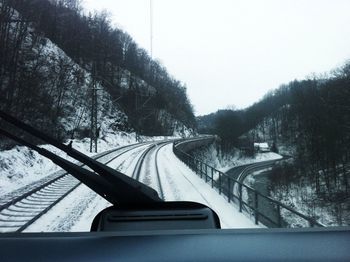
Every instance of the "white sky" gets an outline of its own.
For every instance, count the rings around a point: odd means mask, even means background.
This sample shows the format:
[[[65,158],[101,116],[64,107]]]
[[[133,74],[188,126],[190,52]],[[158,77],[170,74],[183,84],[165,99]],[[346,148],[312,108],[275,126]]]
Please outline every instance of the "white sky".
[[[153,0],[153,57],[159,60],[176,79],[186,83],[189,97],[194,106],[196,115],[206,114],[231,105],[241,108],[248,106],[261,98],[266,92],[294,79],[301,79],[312,73],[323,73],[343,64],[350,56],[350,0],[197,0]],[[84,0],[86,9],[106,10],[111,13],[115,24],[129,33],[141,47],[150,50],[150,37],[149,0]]]

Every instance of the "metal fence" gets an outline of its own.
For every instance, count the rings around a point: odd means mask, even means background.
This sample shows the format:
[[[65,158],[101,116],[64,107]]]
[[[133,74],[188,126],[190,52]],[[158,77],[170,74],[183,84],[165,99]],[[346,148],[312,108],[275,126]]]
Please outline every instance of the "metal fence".
[[[232,178],[226,174],[195,158],[178,148],[178,145],[192,142],[178,141],[173,144],[173,150],[174,154],[205,181],[205,182],[210,184],[212,188],[216,188],[219,192],[219,194],[226,196],[228,202],[233,202],[237,204],[240,212],[245,212],[253,218],[256,224],[260,223],[268,227],[323,227],[323,225],[318,222],[313,218],[305,215],[268,196],[262,194],[251,187]]]

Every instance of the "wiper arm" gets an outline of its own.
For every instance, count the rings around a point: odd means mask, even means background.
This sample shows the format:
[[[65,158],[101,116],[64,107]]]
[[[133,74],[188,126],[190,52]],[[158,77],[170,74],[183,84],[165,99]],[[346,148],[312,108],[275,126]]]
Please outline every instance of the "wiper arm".
[[[54,146],[63,151],[73,158],[86,165],[96,172],[98,175],[66,160],[46,150],[32,144],[1,129],[2,134],[18,142],[31,148],[54,162],[102,196],[114,204],[137,204],[157,202],[162,201],[155,190],[95,160],[47,135],[0,110],[0,117],[6,121],[20,129],[25,131],[37,138],[38,138]]]
[[[66,160],[45,149],[41,148],[22,139],[0,128],[0,134],[7,136],[9,138],[14,140],[23,145],[36,151],[40,154],[48,158],[78,179],[94,191],[105,198],[107,200],[114,204],[117,203],[118,196],[116,196],[112,189],[110,184],[107,183],[102,179],[94,174],[94,173]]]

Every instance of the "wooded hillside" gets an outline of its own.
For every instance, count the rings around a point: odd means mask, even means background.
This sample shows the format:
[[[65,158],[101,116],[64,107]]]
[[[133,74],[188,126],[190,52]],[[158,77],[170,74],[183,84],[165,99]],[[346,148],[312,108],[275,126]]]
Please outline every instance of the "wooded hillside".
[[[113,28],[107,14],[101,13],[85,15],[82,11],[78,1],[50,0],[0,0],[0,92],[0,108],[22,119],[33,122],[36,126],[45,126],[46,131],[52,134],[57,130],[62,130],[54,136],[63,137],[67,134],[61,123],[66,114],[66,96],[71,97],[70,104],[72,111],[81,103],[81,110],[89,111],[91,82],[96,81],[100,87],[109,93],[109,111],[117,108],[127,115],[128,127],[147,135],[170,135],[179,126],[195,127],[195,120],[192,107],[186,93],[185,85],[173,78],[161,64],[153,59],[125,32],[117,28]],[[62,51],[57,51],[56,45]]]
[[[333,71],[325,77],[320,77],[299,81],[295,80],[269,93],[260,101],[244,110],[221,110],[213,114],[199,118],[199,130],[203,132],[209,132],[217,134],[222,138],[222,144],[227,147],[234,145],[239,146],[239,137],[243,134],[248,143],[269,141],[270,145],[274,145],[275,150],[289,148],[297,166],[297,171],[292,175],[298,178],[308,176],[318,190],[322,187],[327,191],[332,192],[341,190],[348,191],[348,166],[350,162],[350,62],[343,66]]]

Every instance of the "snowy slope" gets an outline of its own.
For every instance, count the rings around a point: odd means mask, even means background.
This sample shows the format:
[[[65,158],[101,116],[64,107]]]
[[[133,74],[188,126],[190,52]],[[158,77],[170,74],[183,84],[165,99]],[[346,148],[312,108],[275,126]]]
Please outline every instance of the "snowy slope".
[[[34,126],[39,126],[43,122],[48,130],[53,129],[54,136],[68,138],[74,132],[75,137],[82,138],[86,136],[90,127],[91,98],[92,78],[90,72],[91,68],[90,64],[80,65],[70,58],[66,53],[47,37],[34,27],[34,23],[26,27],[21,53],[28,53],[27,57],[32,59],[24,58],[23,65],[29,71],[34,70],[40,77],[40,82],[37,87],[44,99],[34,102],[29,102],[25,111],[33,112],[29,115],[33,117]],[[102,136],[107,132],[122,131],[132,131],[132,129],[127,116],[121,108],[115,98],[113,99],[108,91],[111,87],[102,86],[99,78],[95,86],[98,90],[98,126],[101,130]],[[130,72],[122,68],[117,68],[120,85],[113,86],[113,88],[121,88],[123,92],[132,87],[137,89],[139,93],[155,94],[157,90],[142,79],[134,75]],[[164,110],[163,119],[165,124],[172,128],[174,135],[187,136],[194,133],[194,131],[184,126],[181,122],[177,120],[168,112]],[[15,10],[11,9],[13,12],[12,19],[20,19],[21,15]],[[13,27],[10,31],[10,39],[15,37],[15,23],[13,23]],[[6,75],[0,84],[0,88],[8,82]],[[9,107],[8,111],[13,113],[17,111]],[[24,99],[19,96],[19,100]],[[47,108],[41,110],[40,107]]]
[[[283,157],[278,154],[273,152],[255,153],[254,156],[246,156],[239,151],[238,149],[234,148],[230,151],[227,152],[220,149],[220,148],[217,144],[213,143],[207,147],[196,149],[193,153],[195,157],[217,169],[223,172],[226,172],[232,168],[236,166],[259,162],[264,161],[281,159]]]
[[[50,160],[42,156],[36,152],[23,146],[17,146],[10,150],[0,151],[0,197],[17,189],[44,178],[61,169]],[[137,143],[136,134],[134,133],[119,132],[103,129],[102,131],[103,137],[98,140],[98,152],[103,152],[115,148],[130,144]],[[90,156],[95,154],[89,152],[89,145],[90,141],[87,137],[81,140],[75,139],[73,141],[73,147],[81,152]],[[65,158],[68,159],[66,154],[52,146],[48,145],[42,145],[40,146]],[[164,139],[164,137],[151,137],[139,136],[138,138],[144,141],[150,141]],[[71,140],[65,142],[67,143]]]

